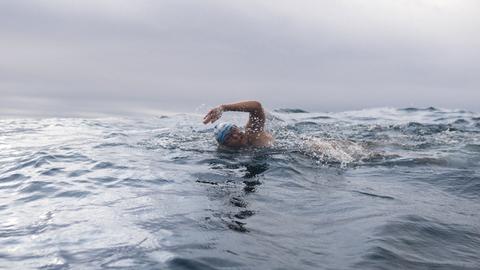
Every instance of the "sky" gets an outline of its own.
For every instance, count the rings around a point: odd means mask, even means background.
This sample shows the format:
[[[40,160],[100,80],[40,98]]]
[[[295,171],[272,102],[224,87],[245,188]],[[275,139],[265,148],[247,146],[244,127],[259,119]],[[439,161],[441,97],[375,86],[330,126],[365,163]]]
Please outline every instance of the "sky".
[[[480,111],[480,1],[474,0],[263,0],[204,0],[78,0],[6,0],[0,2],[0,116],[68,116],[136,113],[155,114],[164,111],[201,112],[214,105],[242,100],[259,100],[268,108],[300,108],[315,112],[354,110],[376,107],[434,107]]]

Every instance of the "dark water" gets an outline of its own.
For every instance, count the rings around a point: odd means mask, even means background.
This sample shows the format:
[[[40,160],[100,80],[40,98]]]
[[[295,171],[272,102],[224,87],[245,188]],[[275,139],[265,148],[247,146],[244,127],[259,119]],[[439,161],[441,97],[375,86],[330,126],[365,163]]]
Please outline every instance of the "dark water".
[[[480,269],[480,115],[462,111],[408,108],[404,109],[381,109],[336,113],[308,113],[301,110],[284,109],[271,113],[269,127],[277,138],[276,146],[270,149],[229,152],[217,150],[211,134],[212,129],[201,124],[202,115],[184,114],[138,119],[111,118],[99,119],[5,119],[0,121],[0,269]],[[240,123],[246,118],[232,114],[225,117]]]

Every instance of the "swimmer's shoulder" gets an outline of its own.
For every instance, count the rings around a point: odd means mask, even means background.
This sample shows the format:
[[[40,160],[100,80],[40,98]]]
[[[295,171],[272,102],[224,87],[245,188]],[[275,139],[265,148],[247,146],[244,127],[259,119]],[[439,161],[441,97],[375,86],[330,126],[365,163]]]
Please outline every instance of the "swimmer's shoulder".
[[[268,132],[264,131],[263,131],[256,133],[252,133],[248,134],[249,138],[249,141],[252,146],[259,147],[267,147],[272,146],[274,142],[274,138],[273,135]]]

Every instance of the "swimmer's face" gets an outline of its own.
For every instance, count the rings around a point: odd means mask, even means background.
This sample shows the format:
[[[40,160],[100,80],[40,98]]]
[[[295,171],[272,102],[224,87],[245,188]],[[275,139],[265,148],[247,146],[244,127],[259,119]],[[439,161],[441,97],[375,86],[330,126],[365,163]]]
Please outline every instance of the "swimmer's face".
[[[233,127],[226,139],[223,145],[230,148],[239,148],[243,147],[247,145],[247,138],[245,134],[237,127]]]

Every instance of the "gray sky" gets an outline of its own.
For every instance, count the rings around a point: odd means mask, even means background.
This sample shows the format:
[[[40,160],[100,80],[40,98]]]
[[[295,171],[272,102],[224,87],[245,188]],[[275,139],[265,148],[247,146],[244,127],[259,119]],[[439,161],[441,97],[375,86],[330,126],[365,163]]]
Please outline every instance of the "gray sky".
[[[350,0],[324,1],[318,0],[208,1],[84,0],[74,1],[60,0],[0,1],[0,115],[47,115],[66,116],[82,114],[170,111],[204,111],[211,105],[243,99],[259,99],[269,108],[301,108],[313,111],[335,111],[376,107],[422,107],[431,106],[479,111],[480,91],[480,0]]]

